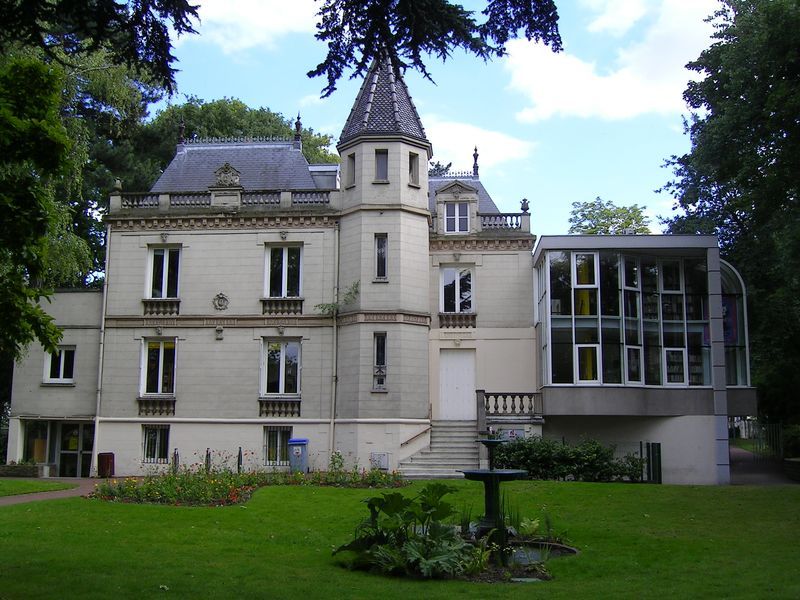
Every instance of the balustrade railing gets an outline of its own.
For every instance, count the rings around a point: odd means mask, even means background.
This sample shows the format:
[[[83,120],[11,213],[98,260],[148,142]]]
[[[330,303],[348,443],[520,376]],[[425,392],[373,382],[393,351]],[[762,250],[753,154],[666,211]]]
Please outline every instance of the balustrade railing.
[[[287,315],[302,314],[304,298],[300,297],[276,298],[262,298],[262,314]]]
[[[144,314],[151,316],[179,315],[180,299],[143,299],[142,302],[144,306]]]
[[[478,418],[478,431],[482,432],[486,430],[488,420],[498,417],[517,417],[523,419],[529,419],[543,416],[543,394],[534,392],[487,392],[483,390],[476,390],[476,395]]]
[[[211,193],[198,192],[196,193],[175,193],[169,195],[169,204],[176,207],[187,206],[191,207],[198,206],[210,206],[211,202]]]
[[[259,398],[259,413],[260,417],[301,417],[301,400],[298,398]]]
[[[522,226],[522,213],[477,213],[480,220],[482,230],[519,230]]]
[[[141,208],[157,208],[159,205],[159,194],[141,193],[127,193],[122,195],[121,200],[121,204],[122,208],[134,209]]]
[[[330,200],[330,193],[327,191],[292,191],[292,204],[329,204]]]
[[[241,192],[241,201],[242,205],[250,206],[261,205],[267,205],[280,204],[280,191],[261,191],[257,192]]]
[[[139,416],[174,416],[175,412],[175,405],[176,401],[175,397],[137,397]]]
[[[439,313],[439,328],[472,328],[476,327],[476,313]]]

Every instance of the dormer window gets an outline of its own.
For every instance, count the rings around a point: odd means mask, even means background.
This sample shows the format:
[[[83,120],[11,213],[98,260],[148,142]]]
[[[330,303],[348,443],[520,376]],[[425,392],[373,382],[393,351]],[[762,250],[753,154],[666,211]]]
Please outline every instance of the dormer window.
[[[445,233],[469,233],[469,203],[465,202],[445,203]]]

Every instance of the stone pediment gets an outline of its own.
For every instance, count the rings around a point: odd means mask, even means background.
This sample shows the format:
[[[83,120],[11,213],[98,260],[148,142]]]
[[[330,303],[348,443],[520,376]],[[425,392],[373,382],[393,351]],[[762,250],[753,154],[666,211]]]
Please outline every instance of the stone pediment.
[[[459,180],[456,180],[451,183],[449,183],[436,191],[436,196],[448,194],[449,195],[458,196],[468,194],[473,194],[477,195],[477,189]]]

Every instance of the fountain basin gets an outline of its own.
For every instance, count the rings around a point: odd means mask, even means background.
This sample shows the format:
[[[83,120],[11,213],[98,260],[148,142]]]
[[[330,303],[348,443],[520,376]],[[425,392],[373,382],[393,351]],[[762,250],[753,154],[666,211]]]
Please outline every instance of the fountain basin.
[[[517,480],[526,478],[528,474],[527,470],[511,469],[478,469],[474,470],[466,470],[462,471],[466,479],[478,481],[495,481],[499,482]]]

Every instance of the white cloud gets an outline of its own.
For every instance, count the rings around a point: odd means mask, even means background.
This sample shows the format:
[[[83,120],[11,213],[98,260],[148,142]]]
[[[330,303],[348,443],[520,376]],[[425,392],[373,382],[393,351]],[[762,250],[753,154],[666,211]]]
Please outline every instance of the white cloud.
[[[479,165],[483,170],[509,161],[523,159],[529,156],[535,147],[535,142],[518,139],[500,132],[483,129],[472,124],[444,120],[434,114],[428,114],[421,117],[427,136],[434,148],[434,159],[444,163],[453,162],[453,170],[472,170],[473,150],[477,145],[479,154]]]
[[[618,49],[614,65],[600,65],[595,61],[588,61],[566,52],[555,54],[543,46],[517,40],[508,44],[509,56],[505,65],[511,73],[510,87],[526,95],[532,104],[516,115],[521,121],[533,122],[557,116],[597,117],[611,120],[632,118],[644,114],[679,114],[685,110],[682,93],[691,74],[683,67],[709,45],[712,26],[703,20],[719,6],[716,0],[662,0],[656,9],[655,19],[634,42]]]
[[[302,107],[311,106],[315,106],[322,105],[325,101],[325,99],[321,98],[319,94],[311,94],[301,97],[298,104]]]
[[[222,49],[224,53],[230,54],[257,47],[273,48],[277,38],[283,35],[293,33],[310,33],[315,31],[316,13],[315,0],[294,0],[290,3],[283,0],[203,0],[198,10],[201,21],[198,31],[201,36],[193,38],[214,43]]]
[[[598,13],[589,24],[587,28],[590,32],[597,33],[607,32],[612,35],[619,36],[623,35],[641,19],[646,13],[646,0],[585,0],[581,3],[594,12]]]

